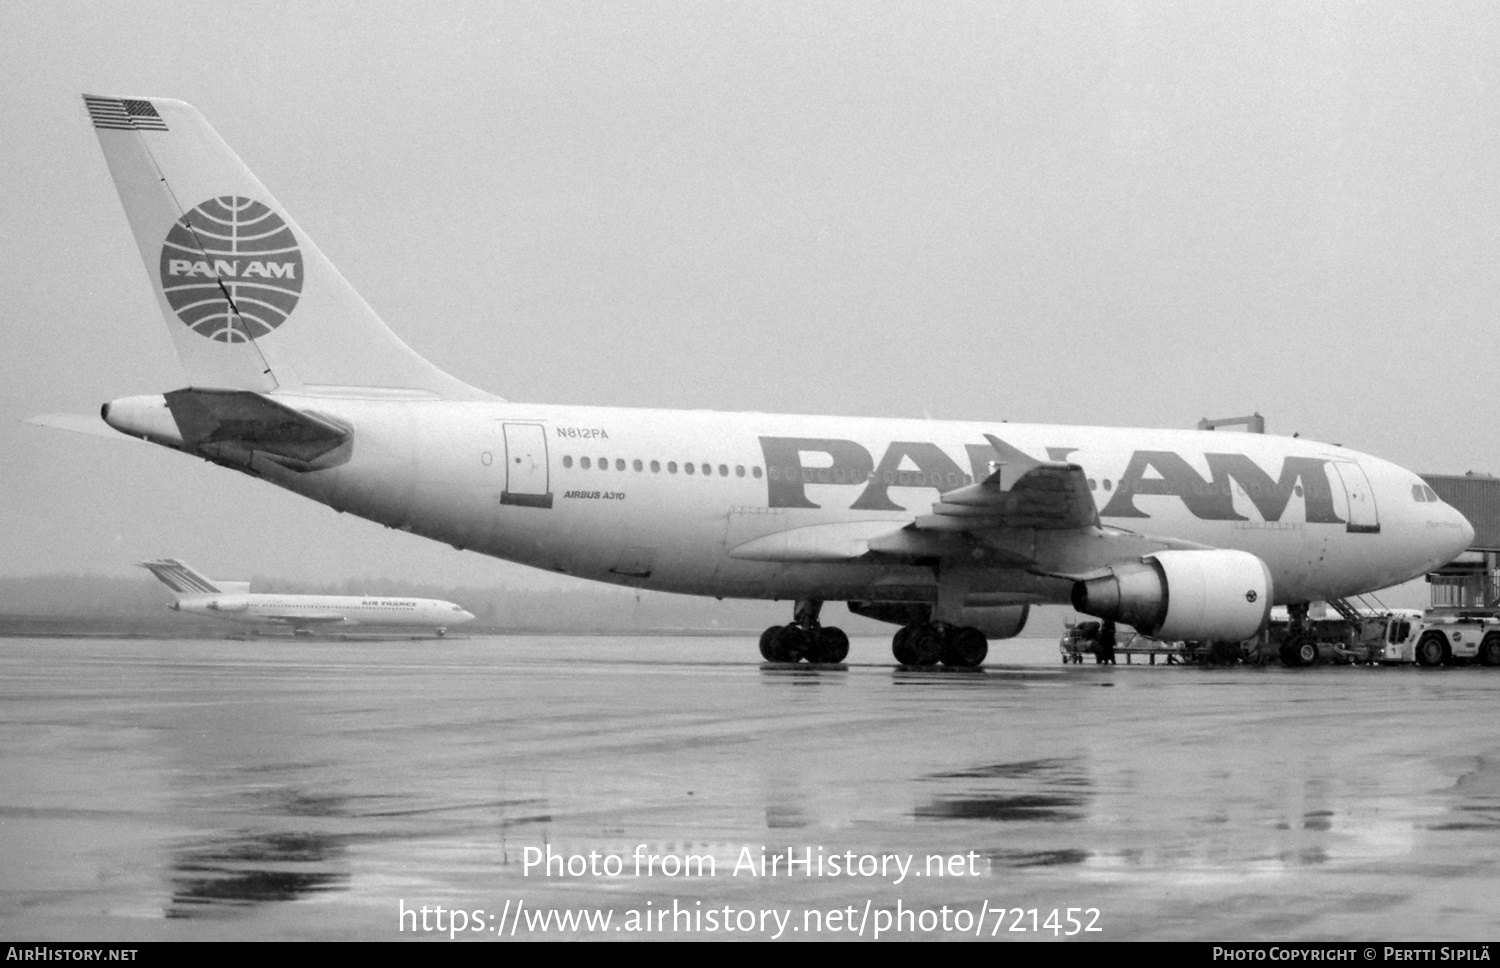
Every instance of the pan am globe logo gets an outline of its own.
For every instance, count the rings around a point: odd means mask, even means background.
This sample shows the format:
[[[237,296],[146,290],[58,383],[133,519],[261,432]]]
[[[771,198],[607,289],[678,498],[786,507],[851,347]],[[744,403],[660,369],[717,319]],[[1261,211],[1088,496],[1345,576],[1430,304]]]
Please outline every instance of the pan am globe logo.
[[[303,258],[293,233],[282,218],[262,202],[228,194],[204,202],[178,220],[170,230],[161,251],[160,276],[166,299],[181,320],[198,334],[222,343],[242,343],[265,336],[288,318],[298,302],[303,284]]]

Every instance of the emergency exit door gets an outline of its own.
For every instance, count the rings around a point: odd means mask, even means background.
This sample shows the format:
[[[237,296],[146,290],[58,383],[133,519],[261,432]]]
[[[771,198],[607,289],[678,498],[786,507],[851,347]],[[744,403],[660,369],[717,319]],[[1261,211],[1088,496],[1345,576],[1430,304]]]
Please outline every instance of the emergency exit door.
[[[545,428],[538,424],[520,424],[504,423],[501,428],[504,439],[505,467],[505,484],[501,496],[501,504],[543,508],[552,508],[553,498],[550,489]]]

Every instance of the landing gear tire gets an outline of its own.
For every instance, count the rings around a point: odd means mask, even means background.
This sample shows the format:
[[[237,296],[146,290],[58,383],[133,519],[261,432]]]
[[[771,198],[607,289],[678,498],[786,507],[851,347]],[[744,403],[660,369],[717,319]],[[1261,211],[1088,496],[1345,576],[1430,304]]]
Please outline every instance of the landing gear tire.
[[[813,663],[840,663],[847,657],[849,650],[849,641],[847,636],[842,630],[835,627],[824,627],[810,631],[808,635],[809,643],[806,658]]]
[[[772,661],[795,663],[801,660],[808,650],[810,635],[808,631],[795,624],[789,624],[780,628],[775,635],[772,646],[774,657]]]
[[[892,642],[892,651],[897,663],[904,666],[917,664],[917,654],[911,646],[911,640],[918,626],[908,625],[902,627],[894,634]]]
[[[944,665],[954,668],[976,668],[982,663],[987,655],[988,647],[987,639],[979,629],[971,627],[961,627],[951,630],[945,638],[941,651],[941,660]]]
[[[1294,668],[1315,665],[1320,659],[1317,643],[1313,640],[1300,637],[1296,637],[1282,644],[1279,653],[1282,663],[1288,667]]]
[[[1500,666],[1500,633],[1490,633],[1484,637],[1478,652],[1478,659],[1480,664],[1489,667]]]
[[[920,666],[932,666],[940,660],[947,635],[947,627],[938,623],[925,623],[916,627],[909,640],[909,645],[913,658],[910,664]]]
[[[766,661],[777,661],[775,647],[775,641],[783,626],[771,626],[764,630],[760,637],[759,644],[760,653]]]
[[[1419,640],[1415,652],[1415,658],[1418,665],[1423,667],[1432,668],[1442,666],[1448,659],[1450,654],[1446,639],[1439,633],[1432,632],[1425,635]]]

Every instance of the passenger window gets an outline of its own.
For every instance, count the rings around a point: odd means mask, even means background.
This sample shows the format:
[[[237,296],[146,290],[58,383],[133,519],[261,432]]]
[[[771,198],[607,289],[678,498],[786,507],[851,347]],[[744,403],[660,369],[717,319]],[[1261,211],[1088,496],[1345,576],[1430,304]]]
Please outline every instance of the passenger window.
[[[624,471],[626,468],[626,463],[624,459],[616,459],[616,470],[620,471]]]
[[[719,471],[721,477],[727,477],[729,473],[727,465],[719,465]]]
[[[585,456],[580,459],[580,467],[583,469],[589,469],[591,465],[590,458]]]
[[[701,465],[702,473],[706,476],[711,476],[712,472],[711,465],[706,463]]]
[[[573,464],[573,458],[569,455],[563,457],[562,464],[564,468],[571,468]]]
[[[694,474],[696,469],[694,464],[690,463],[685,463],[683,466],[684,472],[689,475]]]
[[[1087,481],[1090,491],[1096,490],[1097,484],[1095,479],[1089,478]]]
[[[745,476],[745,469],[743,465],[736,465],[735,472],[736,470],[736,476],[742,478]]]
[[[609,462],[607,458],[599,458],[597,463],[600,470],[608,470],[609,466]]]
[[[678,468],[676,462],[671,462],[669,461],[667,465],[668,471],[669,473],[673,474],[677,473]]]
[[[659,473],[661,469],[659,461],[655,460],[650,462],[650,468],[653,473]]]
[[[1112,486],[1110,479],[1104,479],[1102,483],[1103,488],[1106,492],[1110,491]]]
[[[635,459],[633,462],[633,469],[637,472],[641,472],[643,469],[643,462],[639,459]]]
[[[753,477],[757,479],[761,478],[762,474],[761,468],[757,465],[752,467],[752,471]]]

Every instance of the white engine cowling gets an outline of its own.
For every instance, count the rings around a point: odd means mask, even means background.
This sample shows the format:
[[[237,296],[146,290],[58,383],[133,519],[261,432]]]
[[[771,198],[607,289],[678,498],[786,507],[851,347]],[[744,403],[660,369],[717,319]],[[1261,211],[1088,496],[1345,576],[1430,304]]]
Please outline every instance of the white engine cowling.
[[[243,596],[227,596],[215,599],[207,603],[207,608],[214,611],[232,613],[245,611],[249,603],[248,598]]]
[[[1204,641],[1240,641],[1257,635],[1267,626],[1272,600],[1272,581],[1267,564],[1251,553],[1233,550],[1184,550],[1160,552],[1142,557],[1141,561],[1112,567],[1107,575],[1075,582],[1072,594],[1074,608],[1086,614],[1130,625],[1141,633],[1164,639]]]

